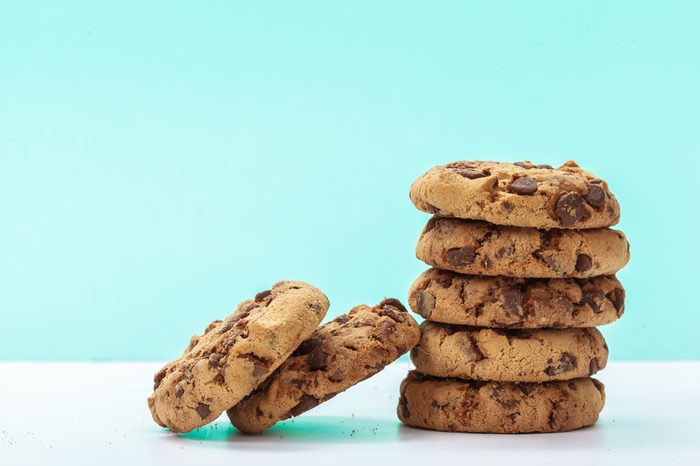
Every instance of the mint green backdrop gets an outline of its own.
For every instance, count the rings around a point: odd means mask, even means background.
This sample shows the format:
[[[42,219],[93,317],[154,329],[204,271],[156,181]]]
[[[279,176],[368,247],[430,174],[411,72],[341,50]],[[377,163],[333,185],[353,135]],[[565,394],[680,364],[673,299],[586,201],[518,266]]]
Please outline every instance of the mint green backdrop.
[[[415,241],[428,216],[413,209],[407,194],[411,181],[433,165],[457,159],[530,160],[557,165],[571,158],[608,180],[623,206],[622,228],[632,244],[633,259],[620,276],[628,291],[627,313],[621,321],[604,329],[614,359],[698,358],[698,207],[700,139],[700,2],[406,2],[87,2],[17,2],[0,5],[0,359],[78,359],[163,358],[178,355],[190,335],[231,311],[238,302],[284,278],[307,280],[321,287],[332,300],[331,316],[390,295],[404,299],[411,281],[426,267],[414,258]]]

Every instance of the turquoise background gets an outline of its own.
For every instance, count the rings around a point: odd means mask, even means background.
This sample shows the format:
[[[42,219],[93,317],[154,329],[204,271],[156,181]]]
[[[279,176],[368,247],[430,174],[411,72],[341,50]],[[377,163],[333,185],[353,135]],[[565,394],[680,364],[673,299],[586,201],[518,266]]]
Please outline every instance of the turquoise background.
[[[697,277],[698,178],[700,150],[700,2],[377,2],[12,2],[2,1],[0,10],[0,359],[165,359],[179,354],[190,335],[228,313],[240,301],[284,278],[307,280],[324,289],[333,304],[329,316],[392,295],[404,300],[411,281],[426,267],[414,258],[415,241],[428,216],[413,209],[407,195],[411,181],[432,166],[457,159],[529,160],[557,165],[570,158],[607,179],[623,206],[622,228],[632,244],[633,260],[619,276],[629,292],[625,319],[604,329],[614,359],[700,358]]]

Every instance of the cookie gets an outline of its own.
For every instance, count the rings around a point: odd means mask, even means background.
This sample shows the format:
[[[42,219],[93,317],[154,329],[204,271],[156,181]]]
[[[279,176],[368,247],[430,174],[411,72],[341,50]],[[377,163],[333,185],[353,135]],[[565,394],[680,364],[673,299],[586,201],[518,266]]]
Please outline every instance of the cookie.
[[[445,323],[497,328],[541,328],[594,327],[610,323],[618,319],[624,312],[625,290],[614,275],[581,279],[567,278],[533,279],[506,277],[490,277],[467,275],[436,269],[428,269],[416,279],[409,292],[409,303],[414,312],[429,320]]]
[[[564,329],[510,329],[506,330],[456,326],[425,321],[421,325],[421,339],[411,352],[411,358],[417,371],[431,376],[494,381],[521,382],[540,382],[558,380],[568,380],[592,375],[606,366],[608,355],[608,349],[601,333],[596,328]]]
[[[434,217],[429,220],[420,237],[416,249],[416,257],[432,266],[461,273],[474,275],[543,278],[588,277],[613,274],[626,265],[629,259],[629,245],[623,232],[610,229],[570,230],[545,230],[495,225],[484,222]]]
[[[405,425],[433,430],[456,432],[512,433],[553,432],[568,431],[591,425],[596,422],[605,402],[604,385],[595,379],[583,378],[566,381],[537,383],[482,382],[451,379],[440,379],[422,375],[414,371],[401,383],[399,404],[397,410],[399,418]]]
[[[373,307],[362,305],[353,308],[348,314],[340,316],[316,330],[268,380],[244,400],[228,410],[229,418],[235,427],[246,433],[258,433],[272,426],[278,421],[297,416],[378,372],[416,344],[419,338],[419,326],[397,299],[387,299]]]
[[[221,413],[241,400],[268,377],[317,327],[329,307],[328,299],[320,290],[304,282],[284,281],[276,284],[269,290],[257,294],[254,299],[242,302],[234,313],[223,321],[218,320],[211,323],[202,336],[193,336],[188,347],[180,358],[167,364],[154,377],[154,393],[148,398],[148,404],[155,422],[175,432],[186,432],[215,420]]]
[[[476,161],[472,162],[465,161],[434,167],[414,182],[410,190],[410,197],[415,206],[420,210],[440,216],[487,221],[495,224],[539,228],[569,228],[582,229],[613,226],[619,221],[620,209],[617,200],[608,188],[607,183],[570,161],[555,169],[546,165],[534,165],[529,162],[509,163]]]

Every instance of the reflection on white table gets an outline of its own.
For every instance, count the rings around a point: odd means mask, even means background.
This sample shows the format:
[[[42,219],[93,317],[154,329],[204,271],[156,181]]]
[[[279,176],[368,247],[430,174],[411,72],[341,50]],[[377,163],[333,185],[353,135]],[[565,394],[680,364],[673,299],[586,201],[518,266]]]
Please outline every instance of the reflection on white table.
[[[0,363],[0,465],[7,465],[186,465],[241,465],[244,460],[252,464],[325,465],[353,464],[359,466],[379,464],[423,465],[449,461],[458,464],[576,465],[700,465],[700,436],[699,409],[700,362],[613,362],[597,377],[606,384],[607,402],[599,423],[594,427],[568,433],[515,435],[499,435],[442,433],[408,428],[401,425],[395,415],[399,383],[409,369],[409,362],[397,362],[375,376],[300,417],[283,422],[261,436],[241,435],[223,417],[213,424],[184,435],[176,435],[159,428],[151,420],[144,400],[150,391],[152,375],[161,363],[16,363]]]

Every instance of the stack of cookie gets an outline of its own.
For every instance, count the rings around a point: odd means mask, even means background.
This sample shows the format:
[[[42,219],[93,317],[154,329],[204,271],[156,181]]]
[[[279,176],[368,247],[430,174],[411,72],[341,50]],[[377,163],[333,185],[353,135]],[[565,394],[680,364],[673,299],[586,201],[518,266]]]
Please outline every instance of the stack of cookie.
[[[408,294],[411,308],[427,320],[421,325],[422,337],[410,354],[416,368],[402,383],[398,415],[406,425],[445,431],[514,433],[566,431],[595,424],[605,400],[603,384],[589,376],[606,366],[608,350],[602,335],[595,327],[616,321],[623,313],[625,292],[614,274],[629,261],[629,246],[623,233],[609,228],[619,220],[619,205],[605,182],[570,161],[558,168],[528,163],[457,162],[433,168],[414,182],[409,195],[417,208],[433,215],[422,232],[417,247],[417,257],[433,267],[417,278]]]

